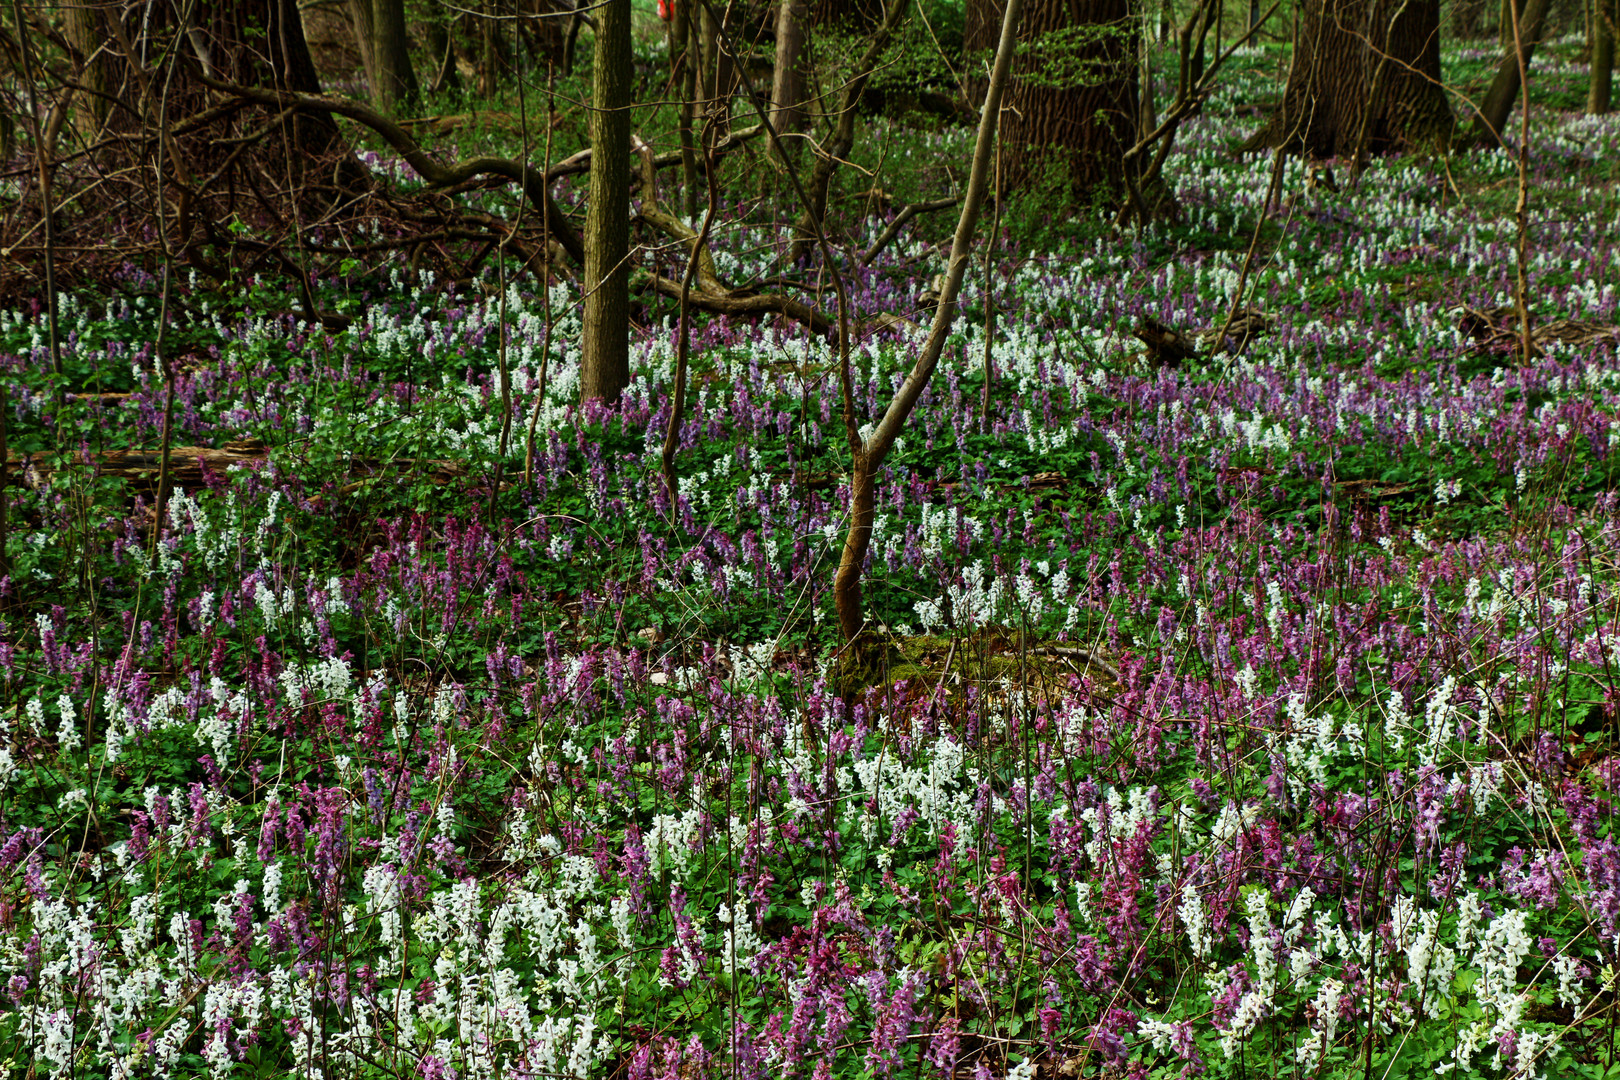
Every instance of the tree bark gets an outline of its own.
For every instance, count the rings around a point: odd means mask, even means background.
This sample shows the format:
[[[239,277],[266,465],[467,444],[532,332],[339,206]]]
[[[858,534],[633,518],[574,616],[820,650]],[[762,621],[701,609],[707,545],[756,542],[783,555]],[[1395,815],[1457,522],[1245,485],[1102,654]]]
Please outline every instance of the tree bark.
[[[501,70],[508,66],[509,59],[506,41],[503,31],[502,16],[498,0],[486,0],[482,5],[482,17],[478,19],[480,36],[479,93],[485,97],[493,96],[498,89]]]
[[[782,143],[782,149],[790,160],[797,157],[797,136],[802,130],[804,119],[805,82],[803,67],[805,31],[809,10],[806,0],[779,0],[776,24],[776,47],[773,74],[771,124]]]
[[[1504,50],[1510,50],[1513,46],[1513,23],[1515,7],[1522,23],[1525,9],[1524,0],[1501,0],[1499,6],[1498,29],[1498,38],[1500,47]]]
[[[1606,115],[1611,108],[1615,37],[1614,30],[1615,7],[1611,0],[1594,0],[1593,13],[1593,36],[1589,90],[1586,111],[1593,115]]]
[[[672,17],[668,24],[671,65],[671,85],[677,95],[677,127],[681,150],[683,190],[683,206],[688,219],[695,219],[698,209],[698,177],[695,129],[695,117],[698,111],[697,96],[698,92],[697,67],[699,63],[691,2],[674,0]]]
[[[1283,105],[1243,147],[1250,151],[1276,147],[1318,158],[1352,157],[1362,153],[1378,154],[1443,144],[1455,129],[1455,121],[1442,86],[1439,49],[1439,0],[1306,0]]]
[[[1019,28],[1019,47],[1008,83],[1001,139],[1006,152],[1003,180],[1008,191],[1034,186],[1065,191],[1071,204],[1082,205],[1098,200],[1113,202],[1124,194],[1122,155],[1135,141],[1140,117],[1137,63],[1138,26],[1127,0],[1026,0]],[[1004,0],[968,0],[964,44],[970,56],[994,46],[994,34],[1001,21]]]
[[[348,5],[374,102],[385,112],[393,111],[398,104],[416,99],[418,88],[408,51],[407,28],[403,0],[348,0]]]
[[[974,233],[990,178],[998,121],[1004,117],[1003,101],[1013,63],[1023,0],[1005,0],[992,72],[986,88],[967,187],[929,336],[912,368],[871,435],[863,439],[854,433],[854,418],[846,414],[852,453],[850,523],[834,584],[835,605],[844,647],[845,687],[859,681],[865,667],[863,649],[865,623],[862,580],[875,514],[875,484],[877,473],[931,379],[956,316],[961,285],[969,264]],[[843,375],[846,411],[851,408],[847,355]]]
[[[182,49],[205,76],[233,84],[268,88],[285,93],[320,94],[320,82],[306,41],[296,0],[223,0],[194,6]],[[110,82],[122,85],[107,121],[120,131],[155,130],[160,95],[150,59],[161,56],[181,17],[184,0],[160,0],[148,6],[88,5],[79,10],[79,33],[110,44],[118,71]],[[217,138],[260,127],[265,119],[253,113],[212,122],[188,123],[188,118],[209,112],[205,89],[182,68],[175,75],[167,98],[170,127],[179,134],[169,148],[170,164],[181,177],[194,170],[207,175],[215,166],[208,156],[218,153]],[[275,180],[298,182],[312,157],[320,159],[319,171],[329,182],[333,155],[342,151],[342,137],[330,116],[301,113],[281,120],[288,137],[266,141],[267,149],[292,148],[293,160],[284,163],[292,176],[273,174]],[[187,153],[196,139],[197,154]],[[251,167],[264,170],[262,159]],[[243,157],[243,169],[254,159]]]
[[[1486,7],[1484,0],[1454,0],[1450,10],[1450,27],[1453,37],[1470,41],[1480,36],[1480,23]]]
[[[1510,39],[1476,117],[1469,141],[1485,145],[1499,144],[1521,88],[1521,70],[1528,71],[1541,36],[1549,5],[1548,0],[1527,0],[1520,18],[1519,49],[1515,50]]]
[[[631,36],[631,0],[607,0],[596,11],[597,27],[590,126],[592,151],[587,218],[585,227],[584,310],[581,400],[616,401],[629,382],[628,252],[629,246],[629,198],[632,71]]]
[[[87,143],[95,141],[108,119],[111,95],[115,88],[115,67],[98,13],[86,2],[67,5],[64,11],[64,25],[67,40],[77,55],[73,56],[77,79],[87,92],[80,99],[78,130]]]

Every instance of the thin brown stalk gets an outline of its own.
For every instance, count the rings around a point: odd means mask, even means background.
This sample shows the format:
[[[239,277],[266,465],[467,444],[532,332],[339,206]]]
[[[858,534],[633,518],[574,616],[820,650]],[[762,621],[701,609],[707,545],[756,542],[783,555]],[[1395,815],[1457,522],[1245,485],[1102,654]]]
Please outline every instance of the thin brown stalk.
[[[524,484],[526,488],[532,484],[537,424],[545,403],[553,320],[550,298],[551,266],[548,253],[542,281],[543,330],[541,348],[541,364],[526,437]],[[547,80],[547,102],[548,116],[546,140],[546,153],[549,160],[555,126],[555,67],[548,65]],[[551,204],[549,199],[541,204],[544,235],[551,235],[550,217]]]
[[[983,286],[985,309],[985,338],[982,362],[983,384],[981,394],[979,422],[980,433],[987,433],[993,374],[992,359],[995,330],[995,301],[992,276],[992,264],[1000,227],[1002,199],[1002,145],[1001,130],[998,123],[996,135],[995,166],[995,199],[990,239],[985,245],[983,263]]]
[[[1527,363],[1536,353],[1528,301],[1528,213],[1529,191],[1528,156],[1530,106],[1527,59],[1518,7],[1515,3],[1511,6],[1515,56],[1518,64],[1521,100],[1521,135],[1517,158],[1517,192],[1515,215],[1517,229],[1516,246],[1516,303],[1520,334],[1520,357]]]
[[[169,242],[164,186],[165,150],[169,148],[168,105],[176,64],[171,55],[158,103],[158,134],[155,164],[155,208],[158,234],[164,269],[158,326],[154,342],[154,352],[157,369],[165,380],[165,402],[161,438],[160,461],[149,555],[151,567],[155,570],[158,564],[158,550],[169,496],[174,407],[178,369],[169,357],[165,346],[174,272],[174,256]],[[182,10],[179,32],[183,36],[193,11],[194,0]]]
[[[973,238],[991,172],[991,160],[1002,100],[1011,67],[1022,0],[1007,0],[998,45],[976,139],[971,171],[931,331],[916,362],[872,434],[863,440],[854,437],[850,522],[834,588],[840,631],[847,648],[857,644],[865,625],[860,578],[870,543],[874,513],[876,475],[933,374],[957,313],[957,302],[970,259]]]
[[[714,113],[705,128],[704,137],[708,198],[706,211],[695,241],[690,247],[680,286],[678,329],[674,378],[671,392],[670,411],[662,449],[662,468],[672,521],[678,520],[678,478],[675,466],[675,456],[679,446],[687,384],[690,344],[691,289],[702,255],[705,251],[718,209],[718,179],[714,161],[709,155],[718,126],[718,113]],[[657,202],[649,153],[643,197]]]

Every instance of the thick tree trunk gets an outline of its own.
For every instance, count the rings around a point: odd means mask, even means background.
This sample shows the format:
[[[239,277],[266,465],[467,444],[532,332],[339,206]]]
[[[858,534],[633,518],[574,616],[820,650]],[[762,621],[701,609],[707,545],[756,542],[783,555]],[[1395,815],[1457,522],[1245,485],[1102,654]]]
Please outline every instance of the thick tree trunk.
[[[1615,41],[1613,21],[1617,13],[1612,0],[1594,0],[1593,15],[1593,37],[1589,91],[1586,111],[1594,116],[1606,114],[1611,110],[1612,79],[1614,63]]]
[[[1319,158],[1376,154],[1444,143],[1456,126],[1440,79],[1439,0],[1305,0],[1293,64],[1282,107],[1244,147],[1249,150],[1277,147]]]
[[[628,252],[629,244],[629,198],[632,71],[631,34],[631,0],[608,0],[596,10],[597,27],[590,126],[592,149],[588,210],[585,230],[584,313],[581,400],[616,401],[629,382]]]
[[[1498,65],[1497,71],[1480,107],[1471,135],[1472,141],[1487,145],[1499,143],[1521,88],[1521,71],[1528,72],[1543,30],[1549,5],[1548,0],[1527,0],[1520,16],[1518,39],[1520,48],[1516,51],[1510,40]]]
[[[1005,95],[1002,138],[1006,190],[1034,186],[1066,192],[1073,204],[1116,200],[1125,193],[1121,157],[1135,141],[1139,116],[1137,64],[1137,21],[1131,15],[1127,0],[1026,0],[1019,30],[1019,47]],[[1005,0],[970,0],[966,15],[965,46],[971,56],[993,47]]]
[[[418,88],[408,51],[407,28],[403,0],[347,0],[350,14],[374,103],[385,112],[392,111],[399,103],[412,100],[417,96]]]
[[[183,47],[189,58],[208,76],[236,84],[318,95],[322,88],[305,37],[297,0],[221,0],[207,4],[193,4]],[[119,68],[108,83],[123,86],[107,121],[123,132],[156,129],[159,68],[142,66],[161,57],[186,5],[180,0],[160,1],[149,5],[87,5],[79,9],[77,33],[101,42],[120,42],[111,54]],[[218,164],[209,157],[218,153],[218,138],[261,128],[264,118],[253,111],[233,122],[206,125],[173,141],[174,158],[168,163],[182,176],[194,168],[206,175]],[[295,158],[316,157],[326,182],[332,177],[330,157],[343,146],[337,126],[330,117],[299,114],[284,120]],[[208,107],[207,93],[181,66],[168,83],[165,99],[170,127],[178,127],[185,118]],[[308,162],[295,160],[286,163],[296,185]],[[263,163],[243,154],[240,167],[263,169]],[[195,161],[186,151],[194,142],[201,148]],[[278,150],[290,144],[278,139],[265,147]],[[287,182],[286,169],[278,169],[272,179]],[[144,117],[130,110],[145,108],[153,114]]]

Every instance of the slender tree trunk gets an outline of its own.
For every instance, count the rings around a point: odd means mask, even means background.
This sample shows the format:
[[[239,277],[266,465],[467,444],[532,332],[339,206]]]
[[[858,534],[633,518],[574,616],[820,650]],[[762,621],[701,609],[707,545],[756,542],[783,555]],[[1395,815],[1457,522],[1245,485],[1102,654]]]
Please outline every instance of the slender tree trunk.
[[[697,101],[698,87],[697,70],[699,63],[692,3],[688,0],[673,0],[673,16],[669,24],[672,83],[678,97],[677,124],[682,156],[683,206],[688,220],[695,218],[698,207],[698,173],[694,118],[698,108]]]
[[[1251,151],[1277,146],[1319,158],[1351,157],[1360,152],[1377,154],[1444,142],[1456,126],[1441,80],[1439,48],[1439,0],[1306,0],[1283,106],[1243,147]]]
[[[851,429],[852,457],[850,524],[835,580],[834,594],[841,635],[845,644],[846,686],[858,681],[862,673],[865,620],[861,581],[870,544],[875,512],[875,478],[932,376],[955,319],[962,281],[969,265],[974,234],[991,175],[999,120],[1005,116],[1003,103],[1016,47],[1023,0],[1005,0],[992,72],[986,89],[968,183],[929,336],[913,366],[871,435],[861,440]]]
[[[843,87],[832,135],[821,147],[808,185],[807,202],[795,226],[796,236],[789,250],[788,263],[796,265],[808,256],[822,230],[833,175],[848,156],[854,144],[857,106],[872,73],[893,35],[905,17],[908,0],[891,0],[887,16],[868,42],[867,47]]]
[[[776,47],[773,73],[771,122],[780,139],[782,148],[790,159],[796,158],[798,140],[794,137],[802,130],[804,119],[805,79],[802,67],[806,25],[810,11],[806,0],[779,0],[776,23]]]
[[[371,0],[374,18],[374,50],[379,69],[379,80],[388,88],[383,92],[387,108],[415,100],[418,94],[418,85],[409,54],[408,28],[403,0]],[[373,82],[373,92],[377,93],[377,83]]]
[[[1158,125],[1153,64],[1153,54],[1154,50],[1150,34],[1143,34],[1140,44],[1141,55],[1140,66],[1140,97],[1141,105],[1137,130],[1144,133],[1153,131]],[[1000,201],[998,192],[998,206]]]
[[[731,5],[704,1],[699,19],[702,93],[706,114],[721,116],[717,134],[721,138],[729,131],[729,115],[732,101],[737,89],[739,70],[738,59],[732,55],[727,45],[733,27],[727,23]]]
[[[593,148],[585,236],[583,357],[581,375],[581,400],[616,401],[629,382],[628,250],[629,246],[629,197],[632,71],[631,36],[631,0],[607,0],[596,11],[597,24],[590,131]]]
[[[87,143],[97,139],[109,116],[109,95],[114,87],[114,64],[111,54],[103,48],[109,43],[103,34],[98,14],[92,9],[88,0],[64,7],[64,25],[68,42],[78,54],[74,59],[78,68],[77,79],[89,92],[81,96],[79,131]]]
[[[506,41],[502,29],[502,12],[499,0],[484,0],[479,26],[480,37],[479,94],[485,97],[493,96],[498,89],[501,70],[507,66],[508,56]]]
[[[1615,7],[1611,0],[1594,0],[1590,81],[1586,111],[1593,115],[1607,114],[1611,108],[1612,84],[1615,47],[1614,27]]]
[[[1549,5],[1549,0],[1526,0],[1521,18],[1518,51],[1513,46],[1511,24],[1509,28],[1510,40],[1499,63],[1496,73],[1484,97],[1471,134],[1471,141],[1481,144],[1499,144],[1521,88],[1521,72],[1529,69],[1536,48],[1539,43]]]
[[[1471,40],[1479,36],[1480,28],[1480,21],[1485,9],[1485,0],[1452,0],[1450,26],[1453,37],[1466,40]]]

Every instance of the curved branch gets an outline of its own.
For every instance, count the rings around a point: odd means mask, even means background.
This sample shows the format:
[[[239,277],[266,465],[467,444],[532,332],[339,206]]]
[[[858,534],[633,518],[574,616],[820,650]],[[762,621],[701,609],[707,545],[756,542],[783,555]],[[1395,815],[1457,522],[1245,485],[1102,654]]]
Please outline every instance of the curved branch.
[[[834,327],[833,319],[799,301],[774,294],[762,294],[739,296],[732,294],[721,295],[691,290],[689,297],[690,306],[719,314],[740,315],[780,314],[805,325],[814,333],[822,334],[830,332]],[[681,282],[654,274],[650,280],[659,293],[679,299],[682,294]]]
[[[547,173],[510,158],[482,157],[446,165],[426,150],[403,126],[362,103],[340,98],[238,85],[215,78],[199,69],[195,76],[208,87],[235,97],[271,107],[342,116],[374,131],[433,187],[448,187],[482,175],[499,176],[519,184],[556,239],[576,262],[583,262],[584,252],[582,240],[550,196]]]

